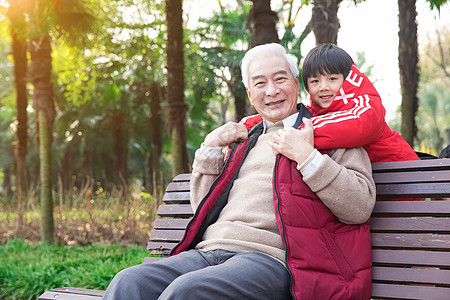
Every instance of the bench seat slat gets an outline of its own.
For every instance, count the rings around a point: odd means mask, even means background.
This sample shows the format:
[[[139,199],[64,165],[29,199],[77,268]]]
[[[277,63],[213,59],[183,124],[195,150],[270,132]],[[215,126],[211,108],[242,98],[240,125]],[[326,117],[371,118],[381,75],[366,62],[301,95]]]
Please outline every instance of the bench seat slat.
[[[73,300],[99,300],[103,297],[101,296],[81,295],[77,294],[73,294],[65,293],[50,291],[45,291],[39,298],[39,300],[52,300],[56,299]]]
[[[378,283],[372,283],[372,299],[422,299],[445,300],[449,299],[450,288],[426,286],[400,285]]]
[[[66,287],[64,288],[56,288],[49,291],[44,292],[39,298],[41,300],[59,299],[76,300],[99,300],[104,295],[105,291],[100,290],[96,290],[77,288]]]
[[[404,266],[411,266],[450,267],[450,252],[427,251],[409,250],[394,250],[372,249],[372,260],[374,265],[381,265]]]
[[[403,283],[401,282],[418,283],[431,283],[441,285],[450,285],[450,270],[445,270],[434,268],[406,268],[386,267],[382,267],[374,266],[372,273],[372,280],[377,281]]]
[[[164,257],[145,257],[143,263],[152,263],[160,260],[166,258]]]
[[[385,233],[371,233],[372,247],[375,248],[393,248],[408,249],[412,248],[417,249],[427,249],[431,250],[436,249],[444,249],[449,250],[450,240],[450,235],[434,234],[407,234]]]
[[[147,250],[154,251],[156,252],[161,251],[161,254],[164,255],[168,255],[173,248],[177,245],[177,243],[169,242],[153,242],[151,241],[147,243]]]
[[[373,217],[370,221],[370,227],[372,232],[376,231],[391,232],[450,232],[450,218],[446,217],[438,218],[425,217],[419,218],[415,217],[409,218],[381,218]]]

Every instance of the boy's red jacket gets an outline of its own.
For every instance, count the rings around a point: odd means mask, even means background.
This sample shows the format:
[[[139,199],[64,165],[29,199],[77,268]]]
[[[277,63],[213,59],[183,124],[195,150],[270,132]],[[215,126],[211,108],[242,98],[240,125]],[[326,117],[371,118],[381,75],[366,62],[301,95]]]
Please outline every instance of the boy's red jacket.
[[[385,109],[382,104],[380,96],[373,85],[365,75],[359,71],[357,67],[353,65],[349,74],[340,89],[339,93],[328,108],[323,109],[311,100],[311,106],[307,106],[313,115],[311,119],[314,129],[314,141],[317,149],[351,148],[363,146],[372,162],[418,160],[419,158],[413,150],[400,135],[397,131],[391,130],[385,121]],[[249,128],[261,120],[261,116],[254,116],[241,121]]]

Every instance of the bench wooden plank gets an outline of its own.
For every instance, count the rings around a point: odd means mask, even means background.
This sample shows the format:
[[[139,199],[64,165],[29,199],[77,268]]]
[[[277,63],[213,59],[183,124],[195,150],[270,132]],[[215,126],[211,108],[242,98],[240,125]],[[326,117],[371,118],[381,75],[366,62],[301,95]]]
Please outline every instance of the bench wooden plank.
[[[189,218],[187,219],[156,219],[154,224],[153,229],[163,229],[161,230],[168,229],[177,229],[182,230],[184,231],[188,223],[191,219]]]
[[[105,292],[106,291],[77,288],[66,287],[62,288],[56,288],[49,291],[44,292],[39,298],[39,300],[52,300],[56,299],[79,300],[96,300],[101,299]]]
[[[381,218],[373,217],[370,221],[370,227],[372,231],[383,232],[431,232],[450,233],[450,218],[445,217],[439,218],[424,217],[422,218],[403,218],[405,217],[397,218]]]
[[[159,241],[176,242],[180,241],[184,234],[184,230],[159,230],[153,229],[150,235],[150,240],[153,241]]]
[[[155,254],[168,255],[169,255],[171,250],[177,245],[177,243],[169,242],[153,242],[151,241],[147,243],[147,249],[152,252],[155,252]]]
[[[157,214],[162,217],[186,217],[184,218],[192,217],[193,213],[191,206],[188,204],[181,204],[177,205],[161,205],[158,209],[158,210]]]
[[[404,198],[441,198],[448,197],[449,192],[450,188],[450,182],[443,183],[429,183],[425,184],[421,183],[407,184],[376,184],[377,194],[377,199]]]
[[[408,266],[418,266],[441,267],[450,267],[450,252],[427,251],[411,250],[392,250],[376,249],[372,249],[372,260],[374,265]]]
[[[388,267],[384,267],[374,266],[372,273],[372,280],[376,281],[402,283],[425,283],[441,285],[450,285],[450,270],[444,270],[436,268],[408,268]]]
[[[373,176],[374,179],[377,184],[389,183],[393,184],[398,183],[421,183],[444,182],[450,182],[450,170],[443,170],[441,171],[401,172],[381,173],[374,173]]]
[[[417,249],[426,250],[424,249],[432,250],[436,250],[445,249],[449,250],[450,242],[450,235],[430,234],[408,234],[386,233],[371,233],[372,247],[375,248],[381,248],[379,247],[387,248],[410,249],[412,248]]]
[[[190,190],[190,183],[186,181],[182,181],[180,182],[173,182],[169,183],[166,189],[166,192],[189,192]]]
[[[372,299],[422,299],[445,300],[449,300],[449,295],[450,289],[446,288],[430,286],[399,285],[379,283],[372,283]]]
[[[179,174],[174,177],[172,181],[175,182],[190,181],[191,175],[191,173],[181,173],[183,174]]]
[[[162,201],[167,204],[189,204],[190,202],[190,193],[188,192],[166,192],[164,196],[163,197]]]
[[[446,159],[432,159],[430,160],[403,161],[389,162],[384,162],[372,163],[372,173],[387,172],[410,171],[415,171],[419,170],[423,171],[434,170],[450,170],[450,160]]]
[[[432,200],[428,201],[377,201],[374,208],[372,215],[375,216],[435,216],[433,217],[440,216],[438,217],[450,216],[450,201],[446,200]],[[450,194],[450,189],[446,192]]]

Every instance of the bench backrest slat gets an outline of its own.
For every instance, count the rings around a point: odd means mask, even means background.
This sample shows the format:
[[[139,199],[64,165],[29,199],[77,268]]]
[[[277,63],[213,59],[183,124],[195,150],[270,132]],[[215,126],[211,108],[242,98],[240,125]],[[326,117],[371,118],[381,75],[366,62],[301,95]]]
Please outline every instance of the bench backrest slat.
[[[450,160],[446,159],[431,159],[429,160],[403,161],[391,162],[380,162],[372,164],[372,173],[387,172],[397,172],[412,171],[414,172],[419,170],[422,171],[426,171],[433,170],[431,171],[446,170],[450,170]]]
[[[373,176],[374,180],[379,184],[388,183],[388,184],[403,183],[421,183],[428,182],[426,183],[439,182],[450,182],[450,170],[443,170],[441,171],[429,171],[407,172],[394,172],[378,173],[374,173]]]
[[[406,232],[410,233],[429,232],[450,233],[450,218],[445,217],[441,218],[407,218],[403,217],[393,218],[381,218],[373,217],[370,221],[370,225],[372,232]]]
[[[449,288],[444,288],[432,286],[418,286],[398,284],[394,284],[372,283],[372,299],[423,299],[444,300],[448,300],[449,292]]]
[[[450,252],[427,251],[409,250],[398,250],[376,249],[372,249],[372,260],[374,265],[385,266],[398,266],[396,267],[413,266],[436,267],[438,266],[445,267],[450,267]]]
[[[383,267],[378,267],[374,266],[373,269],[372,277],[374,281],[393,282],[399,282],[420,283],[424,284],[429,283],[446,285],[450,285],[450,270],[444,270],[436,268],[422,269],[424,268],[405,268]]]

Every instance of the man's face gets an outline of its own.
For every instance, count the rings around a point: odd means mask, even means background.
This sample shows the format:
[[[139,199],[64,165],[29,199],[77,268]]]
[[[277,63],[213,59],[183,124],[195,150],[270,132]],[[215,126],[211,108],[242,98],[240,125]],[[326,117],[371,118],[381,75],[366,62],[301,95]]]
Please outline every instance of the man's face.
[[[310,77],[307,79],[308,87],[308,91],[310,95],[312,101],[322,108],[324,109],[329,107],[333,101],[343,83],[344,78],[342,74],[328,74],[324,75],[320,75],[315,77]]]
[[[249,66],[249,87],[247,91],[248,96],[252,104],[258,113],[266,120],[272,122],[278,122],[297,112],[296,106],[299,93],[299,84],[298,79],[293,77],[286,60],[283,56],[270,54],[268,55],[262,55],[253,59]]]

